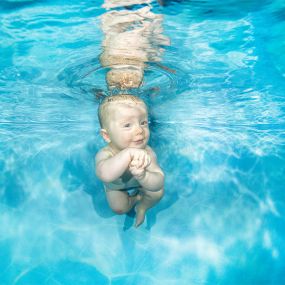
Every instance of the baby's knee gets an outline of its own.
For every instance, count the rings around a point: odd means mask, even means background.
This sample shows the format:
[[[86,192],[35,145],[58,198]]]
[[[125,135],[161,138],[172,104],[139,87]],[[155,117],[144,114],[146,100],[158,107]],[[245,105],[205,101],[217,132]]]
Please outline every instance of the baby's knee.
[[[113,212],[119,215],[122,215],[128,212],[129,209],[124,205],[118,204],[114,205],[110,205],[111,208]]]
[[[158,194],[157,195],[158,200],[162,199],[164,195],[164,189],[163,188],[158,191],[154,193]]]

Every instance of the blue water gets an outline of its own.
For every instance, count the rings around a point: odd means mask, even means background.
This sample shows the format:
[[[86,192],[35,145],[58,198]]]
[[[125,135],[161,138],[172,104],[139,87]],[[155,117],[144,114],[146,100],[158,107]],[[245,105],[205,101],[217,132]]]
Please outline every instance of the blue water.
[[[152,62],[146,68],[144,85],[136,93],[147,101],[151,116],[151,144],[166,175],[165,196],[157,206],[149,211],[145,224],[136,230],[132,226],[134,219],[132,214],[120,216],[114,215],[108,207],[101,184],[94,174],[94,154],[103,146],[96,114],[98,103],[95,90],[108,94],[104,76],[106,69],[101,67],[98,58],[102,50],[103,35],[100,26],[101,16],[108,11],[102,7],[103,1],[47,0],[22,1],[2,0],[0,4],[0,265],[0,285],[103,285],[107,284],[202,285],[285,285],[285,182],[285,35],[285,5],[283,1],[228,0],[218,4],[215,0],[195,1],[164,1],[164,7],[153,1],[151,5],[152,12],[163,15],[163,34],[171,40],[170,46],[164,47],[161,63],[171,69],[167,70]]]

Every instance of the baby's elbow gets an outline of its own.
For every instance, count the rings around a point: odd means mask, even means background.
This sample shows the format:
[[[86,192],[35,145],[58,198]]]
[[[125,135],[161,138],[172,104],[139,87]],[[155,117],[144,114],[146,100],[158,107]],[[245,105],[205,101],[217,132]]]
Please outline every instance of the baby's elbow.
[[[107,175],[108,176],[104,176],[102,179],[102,181],[106,183],[110,183],[114,181],[114,179],[110,177]]]
[[[96,171],[96,175],[102,182],[109,183],[113,181],[113,180],[110,176],[109,174],[104,171],[100,170],[102,169],[97,169]]]

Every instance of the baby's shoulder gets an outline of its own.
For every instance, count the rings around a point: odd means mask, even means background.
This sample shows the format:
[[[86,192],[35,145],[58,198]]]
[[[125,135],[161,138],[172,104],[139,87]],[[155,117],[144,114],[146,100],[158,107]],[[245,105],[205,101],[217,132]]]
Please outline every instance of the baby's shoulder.
[[[154,153],[154,150],[148,145],[146,145],[145,149],[147,152],[151,152]]]
[[[148,145],[145,147],[145,149],[152,157],[156,159],[156,155],[153,149]]]
[[[104,147],[98,151],[95,157],[95,158],[96,163],[100,162],[99,161],[107,159],[113,156],[113,154],[109,147],[107,146]]]
[[[152,148],[148,145],[146,145],[145,148],[146,151],[152,151],[153,152]]]

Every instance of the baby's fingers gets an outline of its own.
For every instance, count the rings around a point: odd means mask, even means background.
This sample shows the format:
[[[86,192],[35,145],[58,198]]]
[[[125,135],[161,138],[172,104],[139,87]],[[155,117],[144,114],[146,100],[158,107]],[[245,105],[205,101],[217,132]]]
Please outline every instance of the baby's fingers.
[[[140,168],[145,169],[148,163],[148,161],[147,157],[144,157],[143,163],[140,165]]]
[[[132,175],[135,176],[139,176],[143,173],[143,169],[141,169],[134,167],[130,167],[129,169]]]
[[[138,163],[138,162],[137,158],[136,160],[132,160],[129,165],[131,167],[137,167]]]
[[[145,165],[149,164],[149,156],[145,150],[138,150],[138,151],[134,153],[133,158],[130,164],[130,165],[135,166],[138,168],[144,168],[145,166]]]
[[[137,169],[133,171],[132,175],[136,177],[136,178],[140,178],[144,177],[145,173],[146,172],[142,169]]]
[[[148,167],[150,165],[151,161],[151,159],[149,155],[147,155],[149,154],[145,155],[144,160],[144,162],[142,166],[140,167],[144,168]]]
[[[141,155],[143,156],[140,156],[137,164],[137,168],[142,168],[144,166],[145,162],[145,156]]]

